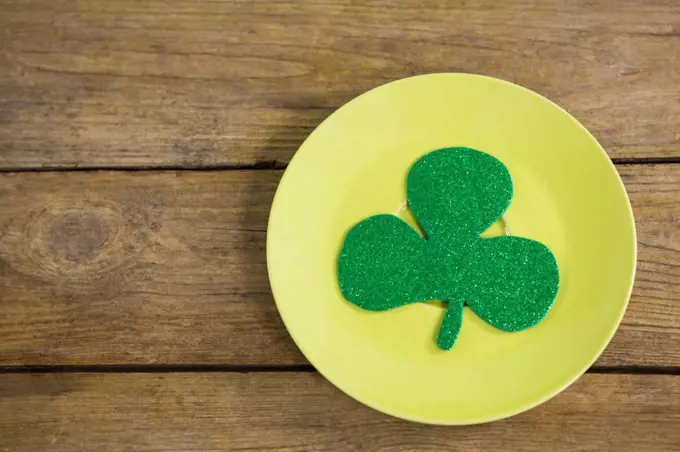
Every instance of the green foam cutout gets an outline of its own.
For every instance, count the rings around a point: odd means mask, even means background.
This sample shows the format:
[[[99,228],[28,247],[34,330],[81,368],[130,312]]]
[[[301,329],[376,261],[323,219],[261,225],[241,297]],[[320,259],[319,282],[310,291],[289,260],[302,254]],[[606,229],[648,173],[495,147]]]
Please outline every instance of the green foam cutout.
[[[425,238],[397,216],[387,214],[372,216],[358,223],[347,233],[338,260],[338,278],[341,291],[346,300],[361,308],[371,311],[383,311],[418,302],[437,300],[448,302],[437,338],[437,345],[444,350],[451,350],[457,338],[463,321],[463,308],[466,303],[475,314],[494,327],[507,332],[520,331],[535,325],[546,316],[554,302],[559,286],[559,270],[552,252],[540,242],[513,236],[483,238],[479,235],[489,228],[507,209],[513,196],[513,182],[505,165],[492,156],[470,148],[458,147],[440,149],[426,154],[413,165],[407,177],[407,201],[424,234]]]

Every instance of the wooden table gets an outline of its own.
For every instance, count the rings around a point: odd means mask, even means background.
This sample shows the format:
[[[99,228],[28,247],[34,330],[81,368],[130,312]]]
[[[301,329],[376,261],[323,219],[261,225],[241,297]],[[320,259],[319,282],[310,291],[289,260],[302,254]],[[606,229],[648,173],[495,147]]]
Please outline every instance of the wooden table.
[[[387,450],[680,451],[680,3],[676,0],[592,1],[363,1],[37,0],[1,0],[0,15],[0,451],[209,450]],[[585,376],[549,403],[510,419],[486,425],[455,428],[424,426],[394,419],[365,407],[338,391],[312,368],[292,343],[277,314],[268,285],[265,256],[266,224],[271,201],[282,171],[306,135],[342,103],[377,85],[411,75],[440,71],[477,72],[513,81],[545,95],[565,107],[597,137],[615,162],[631,197],[637,223],[639,254],[636,286],[624,321],[609,347]]]

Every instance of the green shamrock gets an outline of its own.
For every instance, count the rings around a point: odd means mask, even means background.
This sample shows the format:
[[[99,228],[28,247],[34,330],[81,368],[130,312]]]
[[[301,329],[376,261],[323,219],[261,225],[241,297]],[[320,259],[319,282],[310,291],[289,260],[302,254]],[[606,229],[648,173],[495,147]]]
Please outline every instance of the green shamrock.
[[[358,223],[347,234],[339,256],[338,275],[341,292],[348,301],[368,311],[384,311],[417,302],[440,300],[448,303],[437,338],[440,349],[448,350],[454,345],[462,324],[463,307],[466,303],[475,314],[494,327],[506,331],[518,331],[531,327],[543,319],[551,308],[558,290],[559,273],[556,261],[550,250],[543,244],[529,239],[512,236],[481,238],[481,234],[506,212],[513,195],[513,183],[507,168],[492,156],[469,148],[458,147],[440,149],[425,155],[414,164],[407,177],[407,200],[411,210],[424,232],[425,238],[397,216],[386,214],[372,216]]]

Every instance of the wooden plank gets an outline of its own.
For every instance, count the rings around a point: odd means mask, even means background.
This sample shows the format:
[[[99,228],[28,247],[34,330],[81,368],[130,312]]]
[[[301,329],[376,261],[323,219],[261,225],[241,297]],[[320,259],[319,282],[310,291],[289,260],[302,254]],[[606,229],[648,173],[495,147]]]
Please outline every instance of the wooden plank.
[[[268,284],[265,253],[266,219],[281,171],[198,172],[56,172],[1,174],[0,184],[0,365],[57,364],[136,364],[155,363],[192,364],[300,364],[306,362],[289,337],[277,313]],[[620,330],[597,365],[680,367],[680,165],[626,165],[618,167],[628,188],[636,215],[639,241],[639,269],[632,299]]]
[[[680,377],[656,375],[586,375],[560,395],[543,405],[513,418],[489,424],[463,427],[426,426],[399,420],[377,412],[360,404],[333,387],[317,373],[292,373],[94,374],[0,374],[0,450],[44,451],[101,450],[171,451],[188,450],[274,450],[279,451],[364,450],[547,451],[679,451],[680,444]]]
[[[638,244],[638,257],[636,278],[632,296],[621,326],[597,364],[626,366],[637,362],[650,366],[661,365],[680,367],[680,165],[621,165],[617,167],[627,189],[635,215]],[[644,343],[644,352],[640,347]]]
[[[307,134],[336,108],[360,93],[385,82],[417,74],[448,71],[480,73],[514,81],[549,97],[571,112],[590,129],[608,151],[616,158],[680,157],[680,99],[677,88],[680,81],[680,3],[663,0],[601,1],[548,0],[537,5],[533,0],[454,2],[439,0],[413,2],[390,0],[372,2],[299,0],[294,6],[285,2],[205,2],[200,0],[36,1],[5,0],[0,5],[0,168],[181,166],[190,167],[261,164],[276,165],[287,162]]]

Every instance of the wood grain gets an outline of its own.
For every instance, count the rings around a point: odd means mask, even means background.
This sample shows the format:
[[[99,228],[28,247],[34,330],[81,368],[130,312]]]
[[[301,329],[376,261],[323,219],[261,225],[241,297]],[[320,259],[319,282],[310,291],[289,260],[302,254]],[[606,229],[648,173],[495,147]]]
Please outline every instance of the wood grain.
[[[560,395],[543,405],[513,418],[489,424],[463,427],[438,427],[411,423],[386,416],[360,404],[333,387],[316,373],[269,373],[251,374],[219,373],[169,374],[26,374],[0,375],[0,404],[4,412],[0,419],[0,450],[70,451],[74,450],[199,451],[209,450],[256,451],[266,450],[287,451],[430,451],[441,450],[466,451],[632,451],[679,451],[680,445],[680,379],[676,376],[612,375],[586,375]]]
[[[680,158],[680,3],[666,0],[600,1],[549,0],[467,1],[428,0],[416,3],[392,0],[367,2],[299,0],[293,4],[273,1],[246,2],[185,0],[111,1],[3,0],[0,9],[0,168],[79,167],[204,167],[250,165],[278,166],[287,162],[310,131],[339,106],[360,93],[385,82],[417,74],[447,71],[480,73],[516,82],[551,98],[571,112],[600,140],[613,158]]]
[[[135,172],[53,172],[1,174],[0,184],[0,365],[57,364],[67,365],[126,364],[302,364],[306,362],[289,337],[277,313],[268,284],[265,251],[266,219],[281,171]],[[680,367],[680,165],[619,165],[636,213],[639,244],[639,266],[634,292],[621,328],[597,365]]]

